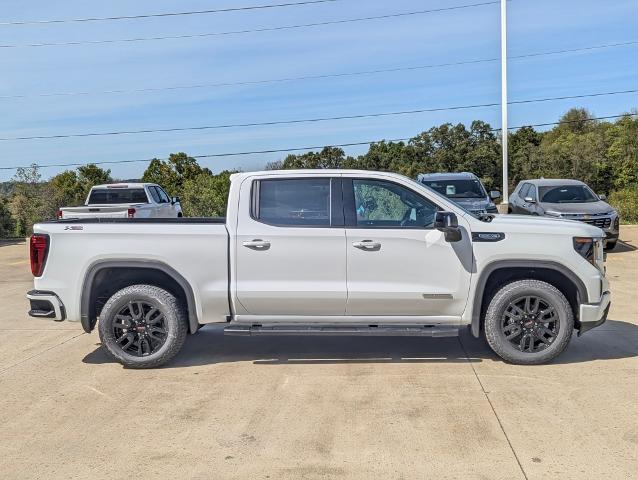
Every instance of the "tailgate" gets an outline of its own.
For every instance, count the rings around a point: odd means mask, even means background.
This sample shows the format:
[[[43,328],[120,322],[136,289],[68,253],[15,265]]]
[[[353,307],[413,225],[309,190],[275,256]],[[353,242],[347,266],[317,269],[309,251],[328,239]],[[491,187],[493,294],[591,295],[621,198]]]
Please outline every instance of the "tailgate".
[[[128,209],[133,207],[128,205],[106,206],[99,206],[93,206],[70,208],[61,208],[62,215],[61,219],[74,219],[95,218],[99,217],[104,218],[128,218]]]

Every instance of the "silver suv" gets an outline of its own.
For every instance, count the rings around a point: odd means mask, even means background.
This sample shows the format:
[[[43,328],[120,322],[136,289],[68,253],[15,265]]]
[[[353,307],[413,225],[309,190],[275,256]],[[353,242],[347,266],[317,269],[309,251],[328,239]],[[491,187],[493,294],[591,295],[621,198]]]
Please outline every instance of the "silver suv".
[[[607,238],[606,243],[606,249],[614,249],[619,235],[619,214],[607,203],[604,195],[597,195],[584,183],[580,181],[567,179],[534,179],[521,181],[510,196],[508,209],[509,213],[519,214],[538,215],[580,221],[596,226],[604,230]]]
[[[501,195],[500,191],[494,190],[488,193],[477,176],[468,172],[462,172],[458,173],[441,173],[421,174],[416,178],[419,182],[443,195],[472,213],[478,215],[489,213],[498,213],[494,200],[498,199]]]

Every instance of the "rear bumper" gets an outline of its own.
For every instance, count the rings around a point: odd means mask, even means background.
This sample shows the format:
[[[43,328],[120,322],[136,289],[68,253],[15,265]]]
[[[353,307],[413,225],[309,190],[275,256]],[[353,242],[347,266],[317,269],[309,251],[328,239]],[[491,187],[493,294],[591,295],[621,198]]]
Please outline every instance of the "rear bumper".
[[[29,316],[37,318],[45,318],[57,321],[62,321],[66,319],[66,311],[64,306],[60,299],[54,292],[48,291],[31,290],[26,294],[26,298],[30,301],[30,305]]]
[[[606,321],[611,302],[611,296],[610,292],[605,292],[602,297],[600,302],[588,304],[580,304],[579,320],[580,326],[578,336],[588,331],[603,324]]]

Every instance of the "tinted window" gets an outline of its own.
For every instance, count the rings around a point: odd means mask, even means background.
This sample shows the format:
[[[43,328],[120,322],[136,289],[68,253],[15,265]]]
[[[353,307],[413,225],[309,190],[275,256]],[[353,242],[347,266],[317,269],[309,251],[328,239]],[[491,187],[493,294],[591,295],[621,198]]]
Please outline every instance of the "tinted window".
[[[595,202],[599,201],[598,197],[585,185],[566,185],[564,186],[548,186],[540,187],[539,190],[542,202],[551,203],[582,203]]]
[[[487,195],[481,183],[477,180],[462,180],[424,180],[422,183],[443,195],[449,198],[485,198]]]
[[[518,195],[523,199],[528,196],[528,192],[530,187],[530,184],[528,183],[524,183],[521,187]]]
[[[164,190],[160,187],[155,187],[159,195],[161,203],[170,203],[170,200],[168,196]]]
[[[95,189],[91,191],[88,203],[91,204],[112,204],[135,203],[148,203],[147,196],[143,188],[127,189],[129,188],[113,188],[109,189]]]
[[[402,186],[390,182],[375,180],[358,180],[353,180],[357,226],[376,228],[390,227],[405,228],[427,228],[432,226],[437,209],[435,205],[411,190]]]
[[[277,225],[296,226],[330,226],[330,178],[308,178],[306,179],[264,180],[259,181],[259,196],[257,218],[263,222]]]
[[[151,196],[156,203],[160,203],[160,198],[159,193],[158,193],[156,188],[151,186],[148,189]]]

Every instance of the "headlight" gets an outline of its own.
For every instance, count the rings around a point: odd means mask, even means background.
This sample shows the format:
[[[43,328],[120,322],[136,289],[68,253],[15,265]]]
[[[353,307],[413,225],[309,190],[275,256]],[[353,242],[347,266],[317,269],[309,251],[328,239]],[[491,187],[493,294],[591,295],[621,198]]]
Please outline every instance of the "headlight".
[[[604,274],[604,258],[602,240],[603,239],[590,237],[574,237],[573,240],[574,249],[585,259]]]
[[[551,211],[544,211],[545,215],[556,217],[560,218],[563,215],[559,212]]]

